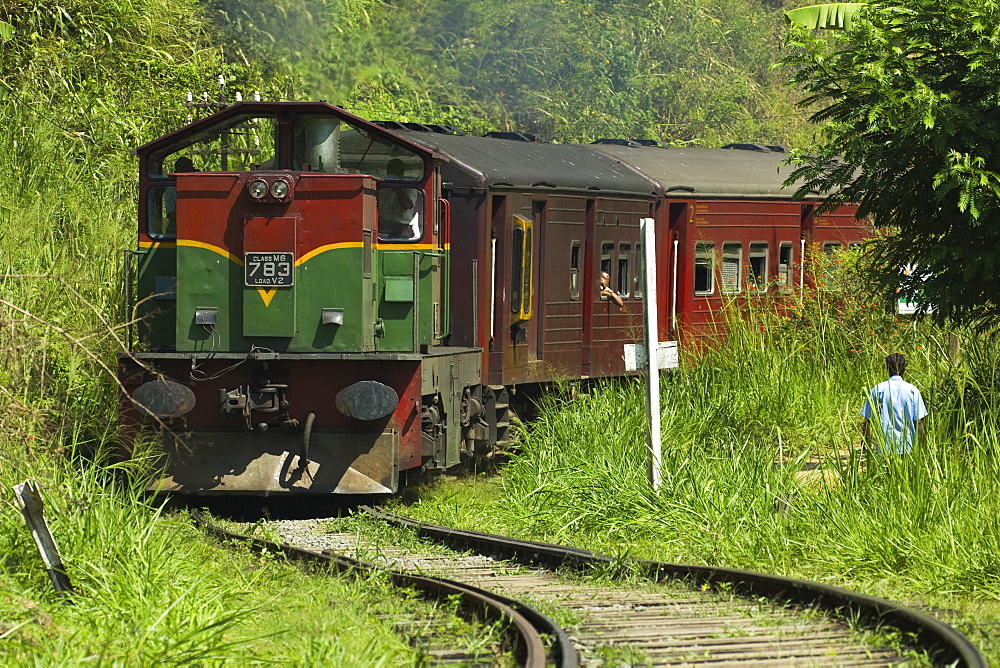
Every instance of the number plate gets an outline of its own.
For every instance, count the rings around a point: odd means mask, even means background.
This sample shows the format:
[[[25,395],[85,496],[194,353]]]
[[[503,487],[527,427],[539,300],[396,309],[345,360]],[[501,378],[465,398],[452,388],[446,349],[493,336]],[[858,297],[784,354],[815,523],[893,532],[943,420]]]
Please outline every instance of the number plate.
[[[294,259],[292,253],[274,252],[249,252],[244,255],[245,263],[245,285],[249,287],[284,287],[293,285],[293,271]]]

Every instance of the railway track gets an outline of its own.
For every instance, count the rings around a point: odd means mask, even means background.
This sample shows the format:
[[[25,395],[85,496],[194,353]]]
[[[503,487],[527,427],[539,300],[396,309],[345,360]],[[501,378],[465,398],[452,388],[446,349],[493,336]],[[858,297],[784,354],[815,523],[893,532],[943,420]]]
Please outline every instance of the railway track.
[[[509,633],[505,641],[516,664],[533,666],[618,665],[888,666],[906,662],[911,658],[886,645],[886,626],[907,637],[907,646],[924,652],[933,664],[977,667],[988,665],[975,647],[954,629],[922,613],[879,599],[822,584],[737,570],[643,561],[619,562],[585,550],[435,526],[364,507],[369,518],[400,528],[459,553],[400,537],[371,536],[371,532],[339,531],[341,520],[276,521],[272,525],[284,545],[253,539],[296,558],[321,559],[336,567],[352,569],[387,568],[398,585],[417,588],[431,595],[462,596],[467,610],[506,622]],[[401,623],[400,632],[410,635],[432,663],[458,662],[468,665],[484,661],[427,644],[431,633],[425,628],[414,634],[411,623]],[[866,634],[842,621],[846,617],[856,620],[858,627],[882,630]],[[565,631],[543,612],[559,618]],[[211,526],[217,534],[240,537]]]
[[[288,559],[316,564],[343,572],[367,573],[378,569],[386,571],[394,585],[419,591],[426,597],[440,601],[457,601],[460,609],[465,615],[501,625],[504,630],[501,651],[521,665],[531,668],[542,668],[554,660],[558,665],[575,666],[574,662],[565,663],[561,660],[563,653],[569,658],[573,653],[572,645],[562,628],[546,616],[524,603],[470,585],[439,577],[430,577],[414,572],[404,572],[396,569],[376,566],[328,549],[317,551],[237,533],[212,524],[204,519],[195,509],[192,514],[196,523],[217,537],[241,542],[257,549],[284,554]],[[479,665],[484,662],[480,653],[443,648],[432,641],[422,647],[427,659],[440,663],[456,663],[464,665]],[[425,628],[419,628],[421,620],[400,620],[400,631],[415,638],[434,638]]]

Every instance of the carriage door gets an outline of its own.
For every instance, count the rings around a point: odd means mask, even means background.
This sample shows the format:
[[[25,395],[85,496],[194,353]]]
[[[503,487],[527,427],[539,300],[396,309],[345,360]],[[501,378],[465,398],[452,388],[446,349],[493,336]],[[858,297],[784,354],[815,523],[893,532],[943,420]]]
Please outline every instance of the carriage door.
[[[585,302],[582,297],[586,234],[586,213],[585,202],[594,202],[576,197],[553,195],[546,201],[533,201],[533,215],[538,238],[538,251],[536,261],[538,278],[536,282],[538,292],[535,319],[537,323],[537,357],[545,362],[546,374],[578,377],[584,374],[585,338],[590,320],[585,315]]]
[[[596,291],[597,274],[592,250],[594,246],[597,200],[588,198],[586,205],[584,227],[580,241],[574,239],[570,247],[570,300],[579,304],[582,310],[581,331],[581,366],[580,377],[591,377],[591,366],[593,342],[594,298]]]
[[[545,347],[545,335],[548,328],[546,321],[546,317],[548,310],[546,303],[552,294],[547,288],[547,276],[550,272],[546,272],[546,241],[547,233],[546,228],[547,206],[545,201],[532,201],[532,217],[536,238],[534,263],[536,278],[534,283],[538,288],[534,318],[534,326],[536,357],[539,360],[544,359]]]
[[[511,328],[511,340],[515,347],[522,346],[527,352],[531,347],[529,343],[533,317],[533,290],[535,265],[533,261],[535,251],[534,222],[530,219],[514,214],[511,226],[511,262],[509,304]],[[519,353],[517,363],[525,361]],[[528,359],[533,358],[533,353]]]

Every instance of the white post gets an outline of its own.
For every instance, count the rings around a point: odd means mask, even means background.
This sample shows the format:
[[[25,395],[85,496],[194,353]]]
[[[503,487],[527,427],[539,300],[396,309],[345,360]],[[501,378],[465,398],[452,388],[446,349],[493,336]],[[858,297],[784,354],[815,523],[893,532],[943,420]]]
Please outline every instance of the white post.
[[[804,238],[800,240],[800,258],[799,262],[800,264],[799,289],[800,305],[804,303],[804,272],[805,262],[806,242]]]
[[[661,484],[661,427],[658,354],[659,344],[657,309],[656,254],[654,218],[645,218],[640,221],[643,247],[644,293],[643,307],[647,365],[646,367],[647,417],[649,424],[648,444],[649,456],[649,480],[654,491],[659,491]]]

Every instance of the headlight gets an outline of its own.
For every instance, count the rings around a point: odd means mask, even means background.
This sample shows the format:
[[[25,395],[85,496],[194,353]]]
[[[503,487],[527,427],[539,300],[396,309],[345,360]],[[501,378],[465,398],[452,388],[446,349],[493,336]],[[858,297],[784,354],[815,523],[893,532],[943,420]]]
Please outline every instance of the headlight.
[[[335,397],[335,404],[339,411],[345,415],[356,419],[368,421],[380,419],[392,414],[400,402],[399,397],[394,389],[377,381],[363,380],[355,383],[341,390]]]
[[[133,393],[131,398],[134,405],[142,414],[163,419],[170,419],[180,417],[187,414],[195,407],[196,401],[194,392],[190,388],[170,380],[160,379],[147,382],[138,387]]]
[[[255,179],[248,184],[248,191],[251,196],[256,199],[259,199],[265,196],[268,191],[268,185],[263,179]]]
[[[270,194],[276,199],[283,199],[288,196],[289,186],[287,182],[279,179],[273,182],[270,187]]]

